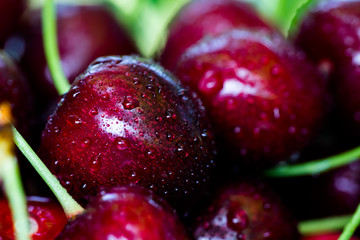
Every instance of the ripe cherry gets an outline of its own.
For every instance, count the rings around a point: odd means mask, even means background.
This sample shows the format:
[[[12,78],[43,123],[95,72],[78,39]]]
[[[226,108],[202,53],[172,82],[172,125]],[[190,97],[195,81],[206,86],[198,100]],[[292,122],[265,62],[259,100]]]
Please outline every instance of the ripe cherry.
[[[314,62],[327,79],[329,83],[329,87],[334,96],[336,121],[334,128],[340,128],[342,132],[345,130],[352,135],[358,136],[360,133],[360,97],[358,93],[360,90],[360,81],[358,81],[360,74],[359,68],[360,64],[360,38],[358,34],[360,27],[360,1],[336,1],[321,1],[317,7],[313,8],[311,12],[305,17],[295,41],[298,46],[303,49]]]
[[[176,216],[175,211],[170,208],[166,202],[149,191],[137,186],[120,186],[112,189],[102,194],[91,202],[85,212],[74,219],[66,226],[64,230],[56,240],[98,240],[119,239],[136,240],[140,239],[145,240],[166,240],[170,239],[177,240],[185,240],[190,239],[187,231]]]
[[[101,186],[112,186],[123,183],[137,183],[153,190],[176,207],[184,206],[192,202],[199,196],[209,180],[214,164],[215,151],[212,130],[209,125],[205,110],[196,94],[183,87],[179,81],[161,67],[152,62],[137,57],[125,56],[121,57],[113,56],[98,59],[81,75],[77,79],[69,91],[60,102],[58,108],[50,118],[43,134],[39,153],[41,158],[67,189],[76,199],[89,198],[97,194]]]
[[[180,59],[175,72],[180,79],[200,95],[209,114],[222,148],[230,157],[249,165],[262,167],[274,164],[290,156],[306,144],[317,128],[324,114],[324,86],[312,67],[305,59],[305,55],[288,44],[282,36],[275,32],[266,30],[247,30],[234,30],[217,37],[205,39],[189,48]]]
[[[30,221],[30,234],[33,240],[51,240],[55,238],[62,230],[67,223],[67,219],[60,205],[54,201],[47,198],[41,197],[37,197],[33,196],[27,198],[28,209],[29,213]],[[0,201],[0,216],[2,216],[0,223],[0,239],[9,240],[15,240],[13,224],[11,213],[8,204],[6,200],[2,198]]]
[[[221,239],[226,240],[235,239],[239,240],[252,239],[296,240],[300,238],[297,228],[296,223],[288,210],[285,209],[278,197],[264,183],[252,180],[243,180],[239,181],[233,181],[224,185],[220,186],[213,196],[209,205],[207,205],[205,211],[199,213],[194,225],[194,234],[196,239]]]
[[[206,36],[212,36],[217,35],[238,27],[270,28],[258,15],[252,7],[251,5],[241,1],[231,0],[197,0],[191,2],[180,11],[171,25],[167,43],[161,58],[161,63],[170,70],[174,70],[178,60],[185,50]]]

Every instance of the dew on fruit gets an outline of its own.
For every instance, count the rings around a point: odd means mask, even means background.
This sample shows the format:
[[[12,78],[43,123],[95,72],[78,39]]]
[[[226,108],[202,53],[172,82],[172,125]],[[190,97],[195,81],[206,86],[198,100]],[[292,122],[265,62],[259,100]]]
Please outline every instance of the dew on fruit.
[[[81,145],[84,149],[85,148],[89,147],[91,143],[91,139],[87,138],[85,138],[81,141]]]
[[[98,171],[101,167],[101,163],[102,165],[101,160],[102,162],[101,155],[102,154],[98,154],[94,156],[90,159],[90,164],[89,164],[91,171]]]
[[[221,89],[222,85],[221,81],[216,75],[214,71],[209,71],[205,72],[198,85],[199,91],[204,94],[206,95],[210,94],[214,94],[218,92]]]
[[[239,134],[241,131],[241,127],[238,127],[238,126],[234,128],[234,132],[235,134]]]
[[[123,107],[127,110],[131,110],[137,107],[139,107],[139,103],[137,99],[133,98],[133,97],[128,95],[128,97],[127,95],[122,103]]]

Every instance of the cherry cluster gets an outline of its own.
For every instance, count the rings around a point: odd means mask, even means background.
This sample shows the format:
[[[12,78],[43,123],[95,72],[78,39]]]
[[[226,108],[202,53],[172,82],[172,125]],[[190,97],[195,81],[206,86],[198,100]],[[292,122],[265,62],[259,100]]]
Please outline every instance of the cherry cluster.
[[[0,100],[11,104],[15,126],[27,140],[43,162],[66,190],[85,210],[73,217],[69,217],[24,157],[18,154],[22,177],[27,195],[31,239],[97,239],[171,239],[306,240],[327,240],[338,239],[340,231],[308,232],[300,227],[299,221],[353,213],[360,201],[360,162],[356,161],[323,174],[284,178],[270,178],[265,169],[303,162],[340,153],[360,144],[360,81],[360,1],[350,0],[320,1],[307,15],[298,30],[287,37],[273,25],[264,20],[251,5],[239,0],[195,0],[183,7],[170,24],[167,43],[153,60],[142,57],[131,37],[111,13],[102,4],[56,4],[57,41],[63,71],[71,86],[67,92],[59,96],[45,56],[41,10],[26,8],[24,0],[1,0],[0,7],[0,60]],[[14,226],[6,198],[1,194],[0,205],[0,239],[8,240],[15,239]]]

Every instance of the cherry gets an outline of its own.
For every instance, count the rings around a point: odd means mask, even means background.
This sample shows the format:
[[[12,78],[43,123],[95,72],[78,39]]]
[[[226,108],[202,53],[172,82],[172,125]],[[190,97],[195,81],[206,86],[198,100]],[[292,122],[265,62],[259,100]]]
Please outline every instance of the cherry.
[[[111,186],[123,183],[137,183],[153,190],[179,209],[197,198],[208,181],[213,168],[215,151],[212,130],[209,126],[205,111],[200,101],[195,94],[183,87],[179,81],[155,63],[141,58],[128,56],[113,56],[96,59],[83,74],[79,76],[69,91],[60,102],[56,112],[51,116],[43,133],[39,153],[41,158],[76,200],[87,199],[97,194],[101,186]]]
[[[305,237],[302,238],[302,240],[338,240],[338,239],[340,236],[340,234],[334,233],[330,234],[327,234],[317,235]],[[359,238],[355,237],[351,237],[350,240],[359,240]]]
[[[189,47],[204,37],[210,35],[217,35],[237,27],[244,26],[258,28],[270,28],[257,14],[250,4],[244,2],[233,0],[197,0],[191,2],[179,12],[170,27],[170,31],[165,49],[161,57],[161,63],[170,70],[174,70],[177,62],[182,53]]]
[[[149,191],[137,186],[119,186],[101,194],[98,198],[94,199],[83,214],[77,216],[74,220],[70,221],[63,231],[56,240],[66,239],[83,240],[118,239],[123,239],[132,240],[139,239],[146,240],[155,239],[159,240],[176,239],[182,240],[191,239],[186,230],[179,220],[174,211],[170,208],[166,202]]]
[[[329,82],[329,87],[334,95],[337,119],[334,128],[341,128],[341,131],[346,130],[354,135],[359,135],[360,131],[360,98],[358,93],[360,89],[360,82],[356,80],[360,77],[359,70],[359,61],[360,39],[358,35],[358,31],[360,27],[360,1],[322,1],[318,6],[313,9],[305,18],[295,39],[296,44],[304,50],[316,64],[318,69],[322,72]]]
[[[303,147],[314,133],[322,119],[324,112],[324,89],[323,84],[310,64],[306,62],[304,54],[291,46],[278,34],[272,31],[264,30],[234,30],[217,37],[205,39],[189,48],[180,59],[175,72],[181,80],[199,94],[210,116],[222,148],[228,156],[248,165],[262,167],[274,164],[288,157]]]
[[[5,41],[16,28],[19,22],[20,17],[22,13],[25,8],[25,1],[23,0],[2,0],[0,3],[0,48],[2,48]]]
[[[60,205],[54,201],[48,198],[31,196],[27,198],[28,209],[29,213],[31,230],[30,230],[31,236],[33,240],[51,240],[55,238],[62,230],[67,223],[67,219]],[[0,201],[0,214],[2,217],[0,224],[0,239],[9,240],[15,239],[12,219],[10,210],[8,204],[6,200],[2,198]]]
[[[196,239],[221,239],[225,240],[236,239],[240,240],[251,239],[264,239],[268,240],[273,239],[281,240],[282,239],[290,240],[300,239],[300,235],[298,234],[296,224],[290,213],[283,206],[280,200],[271,190],[268,186],[261,182],[247,179],[248,180],[234,181],[223,185],[218,188],[213,195],[210,204],[206,206],[205,210],[201,211],[196,219],[193,231]]]

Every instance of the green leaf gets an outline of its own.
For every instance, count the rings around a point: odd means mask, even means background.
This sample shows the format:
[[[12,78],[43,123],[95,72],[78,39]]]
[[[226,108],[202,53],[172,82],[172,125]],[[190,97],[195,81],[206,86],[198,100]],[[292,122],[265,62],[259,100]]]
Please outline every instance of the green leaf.
[[[175,0],[177,1],[162,0],[106,0],[106,3],[118,19],[121,24],[123,24],[133,37],[141,54],[146,57],[151,57],[160,50],[166,40],[167,32],[169,23],[181,8],[191,0]]]
[[[295,26],[299,24],[302,16],[312,7],[314,2],[318,2],[320,0],[245,0],[255,6],[256,8],[265,19],[269,21],[273,24],[277,26],[286,37],[289,33],[289,29],[295,29]],[[306,5],[308,7],[303,7]],[[296,21],[293,20],[296,19]]]
[[[297,32],[300,25],[307,13],[317,5],[320,1],[321,0],[308,0],[304,2],[297,10],[291,21],[288,31],[289,34],[293,34]]]

